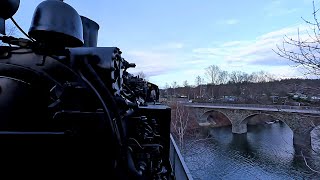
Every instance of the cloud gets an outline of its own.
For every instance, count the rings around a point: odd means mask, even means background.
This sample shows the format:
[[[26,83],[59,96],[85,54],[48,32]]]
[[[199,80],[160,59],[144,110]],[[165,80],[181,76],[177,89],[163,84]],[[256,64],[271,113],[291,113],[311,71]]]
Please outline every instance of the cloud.
[[[278,30],[264,34],[251,41],[232,41],[223,43],[218,46],[210,48],[197,48],[192,51],[200,57],[207,57],[219,59],[223,59],[227,64],[234,63],[240,63],[244,65],[261,65],[268,66],[287,65],[291,63],[276,55],[273,50],[277,49],[277,43],[278,45],[282,44],[284,36],[288,35],[289,37],[296,36],[298,27],[302,31],[308,28],[304,26],[292,26],[294,27],[289,27]],[[307,34],[305,33],[299,37],[307,38]]]
[[[170,42],[162,44],[151,46],[153,47],[149,47],[149,50],[155,51],[159,52],[157,51],[171,51],[171,50],[175,51],[181,49],[185,47],[185,44],[181,42]]]
[[[173,52],[167,51],[167,52],[152,50],[132,50],[126,52],[126,58],[131,60],[128,60],[137,64],[136,68],[132,69],[129,69],[129,72],[133,72],[131,73],[142,71],[148,76],[150,77],[174,72],[174,71],[178,71],[187,67],[197,62],[190,60],[191,55],[181,54],[178,52]]]
[[[267,39],[272,39],[276,38],[277,39],[281,38],[282,39],[285,35],[288,36],[296,36],[298,32],[298,30],[301,31],[305,31],[309,29],[309,27],[305,25],[297,25],[295,26],[287,27],[277,30],[264,34],[258,37],[258,39],[262,39],[260,40]]]
[[[180,49],[184,47],[184,45],[185,44],[176,42],[173,42],[169,43],[163,46],[163,48],[168,49]]]
[[[302,2],[306,4],[312,4],[313,0],[303,0]]]
[[[224,19],[217,21],[217,24],[222,25],[234,25],[239,23],[239,20],[235,19],[231,18],[233,19]]]
[[[222,47],[226,47],[239,46],[249,43],[248,41],[229,41],[231,42],[226,42],[221,45]]]
[[[232,25],[237,24],[240,22],[238,20],[234,19],[229,19],[224,22],[228,25]]]
[[[175,65],[172,66],[172,63],[169,65],[172,60],[173,56],[167,53],[162,53],[151,51],[134,50],[126,52],[126,56],[133,62],[137,64],[136,68],[132,69],[129,69],[135,72],[142,71],[148,75],[148,76],[161,74],[169,71],[173,69]]]
[[[194,48],[189,50],[187,45],[178,43],[165,43],[161,45],[156,45],[147,49],[128,49],[125,54],[128,61],[137,63],[137,67],[128,71],[132,73],[142,71],[149,76],[151,80],[155,80],[155,83],[164,84],[164,82],[171,82],[175,80],[179,83],[187,80],[193,83],[194,79],[197,75],[203,76],[204,69],[210,65],[214,64],[219,66],[222,70],[233,71],[239,70],[249,73],[263,70],[278,75],[278,77],[286,78],[297,77],[305,77],[300,67],[295,68],[290,65],[294,64],[290,61],[280,57],[272,50],[277,50],[277,45],[281,45],[283,41],[283,37],[287,35],[290,37],[296,38],[297,34],[297,29],[299,28],[301,38],[305,39],[308,38],[306,31],[309,27],[296,25],[296,26],[287,27],[263,34],[251,40],[229,41],[205,47]]]
[[[287,5],[288,7],[287,3],[284,2],[279,0],[276,0],[272,1],[267,5],[264,7],[264,11],[267,16],[273,17],[282,16],[294,13],[298,11],[300,9],[294,8],[288,8]]]
[[[319,78],[319,77],[315,75],[309,74],[309,71],[299,66],[277,66],[279,67],[275,67],[269,70],[270,73],[275,74],[279,77],[283,79],[296,78],[303,78],[308,79],[306,78],[312,79]]]

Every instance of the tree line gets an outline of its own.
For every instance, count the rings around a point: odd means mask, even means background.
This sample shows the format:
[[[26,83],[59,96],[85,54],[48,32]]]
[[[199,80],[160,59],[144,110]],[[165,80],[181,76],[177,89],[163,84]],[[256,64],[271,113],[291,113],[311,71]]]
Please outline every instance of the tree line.
[[[207,80],[207,83],[202,76],[195,77],[196,85],[190,85],[186,79],[180,87],[176,81],[172,82],[171,86],[167,83],[165,88],[160,91],[160,96],[168,99],[162,99],[165,101],[170,100],[171,97],[183,97],[189,100],[201,102],[210,102],[221,103],[225,102],[234,103],[265,104],[271,104],[294,105],[298,104],[303,105],[315,105],[320,103],[320,100],[312,100],[313,97],[320,98],[319,89],[318,84],[319,86],[320,80],[318,79],[276,79],[274,75],[263,71],[255,72],[250,74],[239,71],[234,71],[229,73],[220,69],[219,67],[212,65],[207,68],[204,76]],[[301,103],[302,99],[292,98],[296,96],[302,97],[306,100]],[[223,76],[226,78],[221,78]]]
[[[196,87],[202,85],[213,85],[232,84],[249,82],[253,83],[268,82],[272,81],[277,80],[275,75],[272,74],[265,71],[254,72],[250,74],[240,71],[234,71],[230,72],[223,70],[219,67],[216,65],[211,65],[204,69],[206,70],[205,71],[204,76],[199,76],[201,75],[196,76],[195,81],[195,85]],[[164,88],[166,89],[171,88],[176,89],[174,88],[183,87],[192,87],[186,79],[181,86],[175,81],[173,81],[170,86],[167,82]]]

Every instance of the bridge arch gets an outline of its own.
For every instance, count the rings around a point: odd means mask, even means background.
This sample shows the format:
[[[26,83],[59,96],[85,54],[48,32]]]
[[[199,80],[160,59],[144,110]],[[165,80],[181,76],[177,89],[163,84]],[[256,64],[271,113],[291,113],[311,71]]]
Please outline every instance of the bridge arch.
[[[287,123],[286,120],[280,118],[271,113],[268,113],[261,112],[257,113],[253,113],[245,117],[245,118],[239,123],[244,125],[244,124],[248,125],[249,120],[252,118],[260,116],[268,116],[273,119],[270,120],[276,121],[274,120],[278,120],[282,122],[288,126],[291,130],[292,132],[294,128],[295,127],[291,127],[291,124]],[[271,122],[269,121],[261,121],[264,122]]]
[[[241,124],[248,124],[250,119],[255,117],[264,116],[268,116],[272,118],[272,119],[276,119],[272,114],[266,113],[253,113],[249,115],[243,118],[245,119],[242,119]],[[260,120],[259,122],[261,122]]]
[[[245,117],[239,124],[243,127],[242,128],[247,130],[247,125],[250,118],[256,116],[263,115],[267,115],[271,117],[275,120],[279,120],[285,124],[289,127],[293,134],[293,143],[296,149],[310,149],[312,146],[312,131],[316,129],[316,128],[319,129],[318,133],[320,133],[320,126],[319,116],[299,116],[292,114],[287,114],[283,115],[283,114],[268,112],[270,113],[258,112],[257,113],[253,113]],[[320,134],[319,136],[318,140],[320,136]],[[320,144],[320,139],[319,142]]]
[[[218,127],[230,125],[232,124],[232,122],[228,116],[223,112],[218,110],[210,110],[205,112],[204,112],[200,118],[200,123],[210,123],[210,126]],[[220,119],[217,121],[215,120]]]

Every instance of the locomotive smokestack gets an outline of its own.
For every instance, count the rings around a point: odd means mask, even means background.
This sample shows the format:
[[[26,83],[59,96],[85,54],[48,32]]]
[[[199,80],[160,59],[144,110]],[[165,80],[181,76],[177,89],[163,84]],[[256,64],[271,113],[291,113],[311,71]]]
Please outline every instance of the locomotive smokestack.
[[[94,21],[86,17],[82,16],[81,17],[81,18],[83,26],[83,31],[84,47],[97,47],[97,43],[98,35],[99,25]]]

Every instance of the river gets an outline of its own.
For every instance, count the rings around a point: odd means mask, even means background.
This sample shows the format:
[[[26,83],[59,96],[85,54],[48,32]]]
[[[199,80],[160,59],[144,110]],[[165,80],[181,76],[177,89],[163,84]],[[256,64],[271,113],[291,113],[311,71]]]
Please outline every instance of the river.
[[[186,139],[185,149],[183,153],[186,163],[194,179],[201,179],[205,180],[218,179],[273,179],[320,179],[320,174],[309,169],[305,164],[303,157],[293,146],[293,134],[290,128],[282,122],[271,124],[265,124],[249,126],[247,134],[241,135],[235,135],[231,133],[231,127],[225,127],[213,128],[209,130],[210,137],[202,139],[201,137],[193,138]],[[315,170],[320,170],[320,128],[318,127],[312,131],[312,144],[313,150],[305,150],[304,155],[307,161],[307,164]]]

